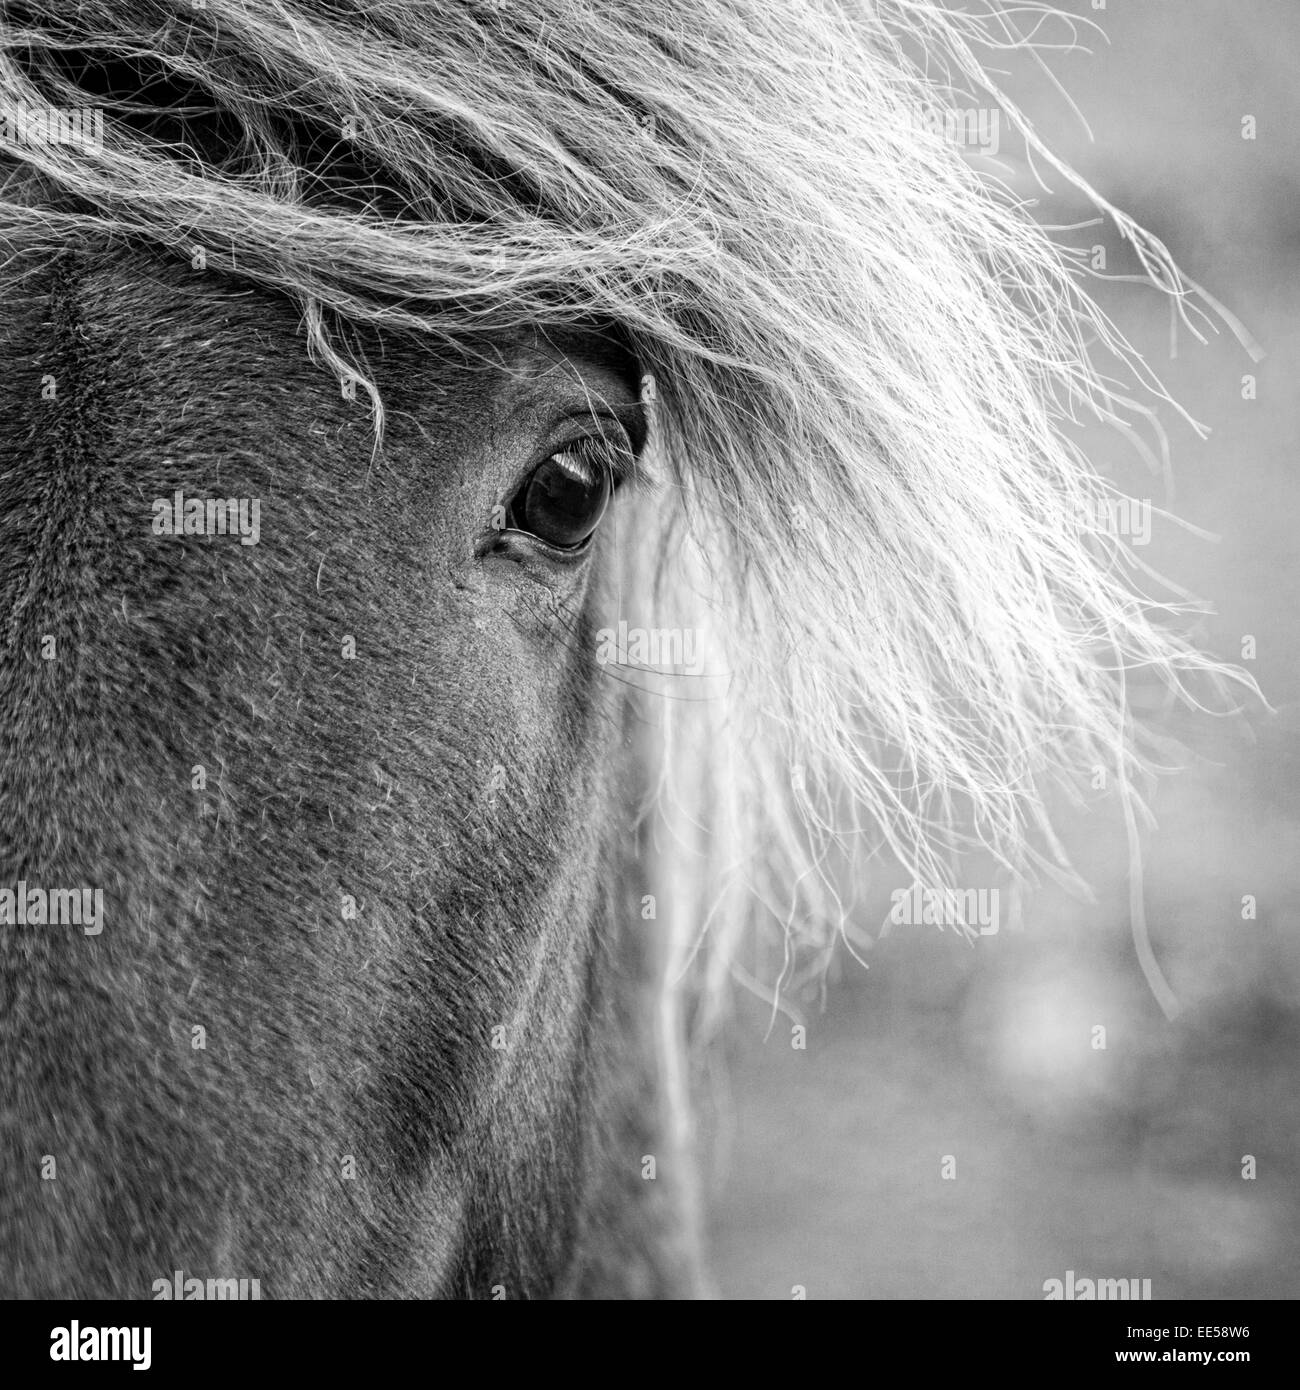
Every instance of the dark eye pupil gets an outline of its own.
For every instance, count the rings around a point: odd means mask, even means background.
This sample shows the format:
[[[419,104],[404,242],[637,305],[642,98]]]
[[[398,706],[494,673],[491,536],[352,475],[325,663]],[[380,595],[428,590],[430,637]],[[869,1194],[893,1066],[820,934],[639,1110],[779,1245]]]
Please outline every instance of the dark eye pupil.
[[[606,468],[588,463],[571,453],[559,452],[552,455],[536,468],[516,495],[510,507],[511,525],[559,548],[575,548],[594,532],[602,517],[611,493],[610,477]]]

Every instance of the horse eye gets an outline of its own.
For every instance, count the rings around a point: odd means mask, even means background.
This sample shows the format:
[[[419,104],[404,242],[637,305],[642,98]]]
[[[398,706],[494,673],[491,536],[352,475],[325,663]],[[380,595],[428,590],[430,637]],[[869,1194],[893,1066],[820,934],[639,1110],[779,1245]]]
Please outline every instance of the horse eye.
[[[593,534],[602,518],[613,490],[610,467],[602,461],[572,450],[562,450],[550,455],[529,475],[513,498],[508,509],[508,523],[513,529],[529,534],[558,549],[576,549]]]

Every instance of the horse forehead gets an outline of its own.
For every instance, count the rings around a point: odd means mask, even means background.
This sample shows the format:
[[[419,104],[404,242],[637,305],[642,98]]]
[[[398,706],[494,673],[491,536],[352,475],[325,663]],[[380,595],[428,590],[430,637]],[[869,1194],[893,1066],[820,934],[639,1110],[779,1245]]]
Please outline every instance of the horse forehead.
[[[8,300],[0,324],[18,359],[53,376],[61,399],[81,416],[113,421],[126,437],[119,442],[152,453],[155,445],[180,458],[220,447],[231,429],[286,458],[295,454],[294,439],[354,445],[341,450],[326,444],[317,459],[369,450],[370,418],[366,394],[357,388],[347,400],[330,368],[309,352],[300,308],[270,291],[192,272],[186,264],[140,249],[118,257],[83,252],[61,258],[28,294]],[[463,437],[480,437],[490,416],[540,388],[546,365],[528,336],[484,345],[472,353],[448,347],[432,335],[420,338],[371,331],[360,335],[364,361],[382,393],[391,416],[407,416],[437,436],[439,447],[456,453]],[[39,393],[28,383],[13,384],[18,417],[28,415]]]
[[[93,346],[98,338],[106,352],[123,347],[122,368],[130,371],[142,356],[164,370],[154,374],[163,386],[182,384],[195,407],[206,393],[237,388],[242,394],[269,388],[283,401],[288,390],[298,389],[304,408],[311,398],[339,392],[326,367],[308,352],[300,308],[268,290],[231,281],[215,285],[197,279],[185,266],[142,252],[128,260],[79,258],[78,268],[64,272],[59,290],[69,299],[79,335]],[[366,363],[387,404],[445,435],[450,446],[462,432],[480,438],[485,429],[523,422],[563,394],[599,398],[637,394],[636,360],[612,325],[542,328],[526,327],[463,344],[370,328],[355,331]],[[294,426],[292,401],[276,427]]]

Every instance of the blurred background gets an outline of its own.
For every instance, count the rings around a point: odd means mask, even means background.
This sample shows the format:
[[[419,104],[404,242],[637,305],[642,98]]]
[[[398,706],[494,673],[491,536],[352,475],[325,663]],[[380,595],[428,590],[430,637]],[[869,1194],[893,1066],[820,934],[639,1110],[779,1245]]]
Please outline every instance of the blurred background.
[[[1214,539],[1156,518],[1145,560],[1211,604],[1198,629],[1207,648],[1252,670],[1274,708],[1234,721],[1152,711],[1188,748],[1181,772],[1161,779],[1149,801],[1157,824],[1143,832],[1146,912],[1155,954],[1182,1011],[1169,1022],[1140,971],[1130,932],[1125,826],[1107,807],[1062,811],[1061,836],[1096,902],[1047,888],[1025,899],[1023,926],[968,944],[950,929],[898,926],[871,947],[868,970],[848,960],[830,976],[823,1009],[806,1010],[807,1048],[792,1048],[790,1022],[741,997],[718,1070],[708,1209],[713,1278],[722,1297],[789,1298],[797,1284],[812,1298],[1042,1298],[1049,1278],[1150,1278],[1153,1298],[1292,1298],[1300,1294],[1300,645],[1300,96],[1300,5],[1290,0],[1073,0],[1061,6],[1104,30],[1078,29],[1078,50],[1044,55],[1092,134],[1030,58],[1005,54],[1001,83],[1053,147],[1104,195],[1165,241],[1182,269],[1240,319],[1265,354],[1257,363],[1232,334],[1172,334],[1169,299],[1126,279],[1091,283],[1095,296],[1208,438],[1166,408],[1173,486],[1110,430],[1083,431],[1083,445],[1124,491],[1167,509]],[[1138,272],[1132,252],[1094,210],[1050,169],[1044,194],[1008,148],[1002,173],[1074,247],[1103,247],[1108,276]]]

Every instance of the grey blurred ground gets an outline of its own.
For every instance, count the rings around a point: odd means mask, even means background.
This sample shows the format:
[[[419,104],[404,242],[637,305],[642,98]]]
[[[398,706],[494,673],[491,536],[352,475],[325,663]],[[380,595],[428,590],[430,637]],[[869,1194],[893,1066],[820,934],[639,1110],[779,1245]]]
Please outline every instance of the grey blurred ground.
[[[1155,1298],[1300,1295],[1300,881],[1300,544],[1300,5],[1294,0],[1110,0],[1103,12],[1080,0],[1071,8],[1104,24],[1111,45],[1084,37],[1093,54],[1057,55],[1052,65],[1094,128],[1091,146],[1044,81],[1017,59],[1007,83],[1057,149],[1113,200],[1164,239],[1183,268],[1239,315],[1269,355],[1257,367],[1228,334],[1202,347],[1184,332],[1171,361],[1169,303],[1152,290],[1119,283],[1097,295],[1172,391],[1213,434],[1205,444],[1168,412],[1176,494],[1097,429],[1086,443],[1131,494],[1151,497],[1219,538],[1216,543],[1161,525],[1147,553],[1156,568],[1213,602],[1204,640],[1219,655],[1238,658],[1245,633],[1258,642],[1252,669],[1280,714],[1251,718],[1248,729],[1180,719],[1177,730],[1197,755],[1189,771],[1162,781],[1152,803],[1159,827],[1146,838],[1146,903],[1156,953],[1185,1012],[1168,1024],[1142,979],[1129,936],[1123,826],[1102,814],[1066,818],[1065,842],[1097,894],[1092,906],[1049,891],[1028,902],[1024,929],[967,945],[933,928],[899,928],[872,951],[870,971],[847,968],[810,1024],[807,1051],[794,1051],[783,1020],[765,1044],[766,1010],[742,1003],[730,1041],[717,1177],[710,1198],[713,1274],[723,1296],[787,1298],[798,1284],[812,1297],[1042,1297],[1043,1280],[1066,1274],[1151,1278]],[[1107,245],[1112,273],[1135,269],[1111,228],[1073,238]],[[1077,198],[1044,202],[1043,220],[1065,224],[1086,215]],[[1242,921],[1242,895],[1257,897],[1258,919]],[[956,1181],[939,1178],[944,1154],[957,1157]],[[1257,400],[1242,399],[1243,374],[1257,376]],[[1106,1051],[1091,1048],[1093,1025],[1107,1027]],[[1257,139],[1242,140],[1242,117],[1256,117]],[[1256,1157],[1257,1179],[1241,1178],[1246,1154]]]

